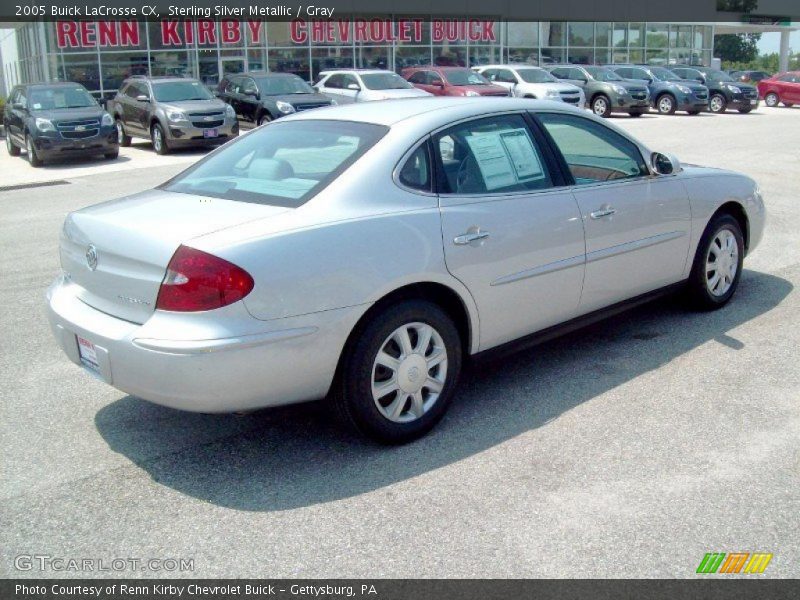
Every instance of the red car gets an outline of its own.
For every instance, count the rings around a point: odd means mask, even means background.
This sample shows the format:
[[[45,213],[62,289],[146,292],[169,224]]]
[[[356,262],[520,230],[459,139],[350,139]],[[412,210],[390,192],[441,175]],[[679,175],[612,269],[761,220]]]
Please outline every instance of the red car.
[[[414,67],[403,69],[402,76],[416,87],[437,96],[509,96],[508,90],[500,86],[494,85],[481,75],[467,68],[459,67],[428,66],[426,67]]]
[[[766,105],[772,107],[776,106],[782,102],[785,106],[790,107],[796,103],[800,104],[800,71],[780,73],[772,77],[759,81],[757,85],[760,97],[763,98]]]

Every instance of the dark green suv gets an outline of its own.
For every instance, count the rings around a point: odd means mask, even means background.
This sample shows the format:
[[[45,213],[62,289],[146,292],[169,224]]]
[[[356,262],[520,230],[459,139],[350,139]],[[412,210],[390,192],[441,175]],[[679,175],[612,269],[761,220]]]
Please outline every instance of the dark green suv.
[[[608,117],[614,112],[624,112],[633,117],[638,117],[649,111],[650,98],[647,86],[642,82],[627,81],[609,69],[603,67],[572,65],[553,65],[546,68],[557,78],[579,86],[584,90],[588,106],[597,116]]]

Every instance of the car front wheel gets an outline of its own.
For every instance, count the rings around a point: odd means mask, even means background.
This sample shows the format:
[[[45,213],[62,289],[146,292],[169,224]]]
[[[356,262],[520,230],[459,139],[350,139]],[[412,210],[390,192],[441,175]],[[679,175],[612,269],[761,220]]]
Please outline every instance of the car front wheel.
[[[26,147],[27,157],[29,162],[31,166],[36,168],[40,167],[44,164],[38,155],[37,155],[33,141],[30,135],[26,135]]]
[[[115,122],[117,132],[117,136],[118,142],[121,147],[126,147],[130,146],[132,139],[130,135],[126,135],[122,121],[118,118]]]
[[[390,306],[377,313],[357,332],[357,336],[345,351],[333,390],[332,399],[342,420],[360,433],[382,443],[399,444],[411,441],[430,431],[444,415],[454,394],[461,368],[461,340],[457,329],[451,318],[436,304],[423,300],[408,300]]]
[[[20,156],[20,148],[16,146],[12,140],[8,127],[6,127],[6,147],[8,152],[10,156]]]
[[[675,100],[672,96],[668,94],[664,94],[658,98],[657,105],[658,113],[666,115],[671,115],[675,113],[676,108],[676,104]]]
[[[268,123],[272,121],[272,117],[267,113],[263,113],[258,117],[257,122],[257,126],[261,126]]]
[[[698,308],[705,310],[712,310],[722,307],[731,299],[737,288],[742,270],[744,251],[744,241],[741,228],[737,220],[727,213],[716,217],[710,222],[699,243],[689,281],[689,294],[693,304]]]
[[[715,94],[710,97],[709,103],[709,110],[714,113],[724,113],[727,107],[727,102],[725,98],[722,94]]]
[[[780,101],[778,96],[775,92],[771,92],[766,94],[764,98],[765,104],[769,107],[776,107]]]
[[[163,128],[158,122],[151,127],[151,139],[153,147],[157,154],[164,155],[169,153],[169,147],[167,143]]]
[[[611,112],[611,105],[609,99],[603,95],[599,95],[593,100],[591,105],[593,113],[598,116],[602,117],[606,117],[610,116]]]

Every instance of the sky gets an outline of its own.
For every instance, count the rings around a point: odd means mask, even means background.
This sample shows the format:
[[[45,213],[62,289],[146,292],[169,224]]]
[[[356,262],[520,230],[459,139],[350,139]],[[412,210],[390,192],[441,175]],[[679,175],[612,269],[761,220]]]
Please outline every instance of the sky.
[[[764,54],[775,53],[779,52],[780,42],[780,32],[763,33],[758,45],[759,53]],[[800,31],[793,31],[790,36],[790,47],[793,52],[800,52]],[[800,26],[799,22],[793,22],[793,26]]]

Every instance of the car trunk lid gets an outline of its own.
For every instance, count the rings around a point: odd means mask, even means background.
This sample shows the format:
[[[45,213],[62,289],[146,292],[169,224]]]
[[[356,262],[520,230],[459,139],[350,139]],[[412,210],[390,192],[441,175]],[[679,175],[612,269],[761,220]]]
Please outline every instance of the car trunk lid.
[[[105,313],[136,323],[143,323],[154,312],[159,289],[169,261],[179,246],[206,234],[257,219],[265,218],[284,212],[286,208],[239,202],[157,190],[150,191],[87,208],[68,215],[62,231],[60,252],[62,268],[67,278],[78,287],[78,297],[87,304]]]

